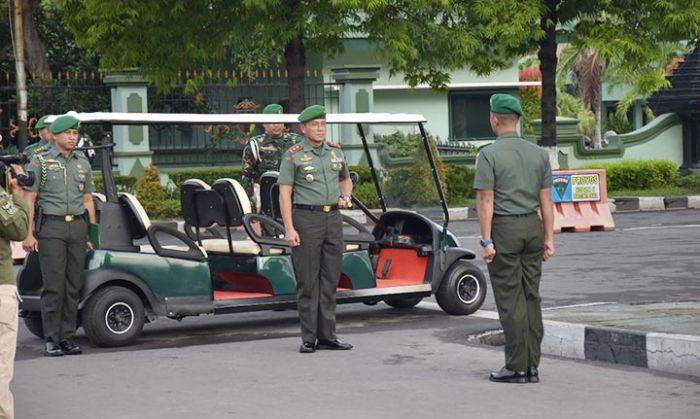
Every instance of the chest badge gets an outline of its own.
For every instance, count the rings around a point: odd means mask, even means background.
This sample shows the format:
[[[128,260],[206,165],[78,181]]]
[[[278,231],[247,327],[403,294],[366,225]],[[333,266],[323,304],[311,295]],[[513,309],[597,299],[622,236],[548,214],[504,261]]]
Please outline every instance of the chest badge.
[[[314,181],[314,176],[310,173],[305,176],[306,181],[310,183]]]
[[[303,162],[308,162],[314,159],[313,158],[313,157],[305,154],[301,158],[300,156],[300,161]]]

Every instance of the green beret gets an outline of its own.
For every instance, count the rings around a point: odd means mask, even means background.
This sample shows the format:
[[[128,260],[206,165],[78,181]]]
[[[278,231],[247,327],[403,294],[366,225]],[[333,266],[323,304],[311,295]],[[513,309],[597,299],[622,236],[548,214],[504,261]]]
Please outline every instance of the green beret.
[[[79,120],[73,116],[67,115],[62,115],[54,120],[49,129],[52,133],[57,134],[65,131],[69,129],[77,129],[79,124]]]
[[[503,93],[498,93],[491,96],[490,101],[491,112],[505,114],[514,113],[522,117],[523,111],[520,102],[517,98],[509,94]]]
[[[283,108],[281,105],[277,104],[269,104],[263,109],[262,113],[265,114],[279,114],[283,113]]]
[[[303,110],[299,115],[298,119],[300,123],[305,123],[312,120],[317,119],[324,119],[326,116],[326,111],[324,107],[320,105],[311,105]]]
[[[51,123],[47,123],[46,120],[48,117],[48,115],[43,115],[38,121],[35,126],[36,129],[40,129],[49,127]]]

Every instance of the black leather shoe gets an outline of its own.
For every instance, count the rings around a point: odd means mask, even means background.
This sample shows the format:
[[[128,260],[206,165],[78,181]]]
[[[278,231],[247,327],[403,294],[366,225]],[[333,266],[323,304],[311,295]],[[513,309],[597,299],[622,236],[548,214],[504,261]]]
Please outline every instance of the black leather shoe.
[[[336,338],[331,340],[319,340],[317,346],[316,344],[316,349],[323,350],[349,350],[353,348],[353,345],[349,344],[350,343],[342,342],[340,339]]]
[[[71,340],[67,339],[62,341],[59,345],[64,354],[69,355],[75,355],[82,354],[82,349]]]
[[[531,366],[529,368],[528,366],[527,374],[528,382],[533,383],[539,383],[539,376],[537,367]]]
[[[46,343],[44,355],[52,357],[63,356],[64,354],[60,346],[52,341],[47,341]]]
[[[300,353],[314,353],[316,349],[314,343],[307,342],[303,342],[299,350]]]
[[[496,372],[492,372],[489,377],[490,381],[494,382],[505,383],[528,383],[528,378],[526,372],[521,372],[513,371],[504,367],[500,371]]]

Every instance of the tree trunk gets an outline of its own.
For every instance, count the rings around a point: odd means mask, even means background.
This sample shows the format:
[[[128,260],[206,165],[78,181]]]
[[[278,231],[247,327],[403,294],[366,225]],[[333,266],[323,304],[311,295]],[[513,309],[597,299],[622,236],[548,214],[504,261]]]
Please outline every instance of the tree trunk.
[[[599,105],[594,111],[595,120],[594,135],[592,140],[594,149],[600,149],[602,146],[602,118],[601,109]]]
[[[39,35],[34,17],[40,0],[24,0],[23,13],[22,17],[24,29],[25,53],[28,74],[45,74],[50,72],[46,45]]]
[[[306,59],[303,41],[303,34],[300,32],[296,37],[289,41],[285,48],[284,55],[287,75],[289,98],[289,113],[299,113],[305,108],[305,69]]]
[[[13,9],[13,27],[15,42],[15,48],[14,52],[16,76],[17,106],[18,127],[17,146],[18,150],[23,151],[27,144],[28,135],[27,130],[28,113],[27,112],[27,100],[26,77],[24,62],[24,53],[23,26],[22,22],[23,10],[22,0],[14,0]]]
[[[558,22],[557,10],[560,0],[545,0],[544,2],[546,9],[542,16],[540,25],[545,34],[540,43],[540,47],[538,53],[538,57],[540,61],[540,69],[542,76],[542,87],[541,108],[542,120],[540,145],[548,147],[556,147],[556,78],[557,56],[556,26]]]

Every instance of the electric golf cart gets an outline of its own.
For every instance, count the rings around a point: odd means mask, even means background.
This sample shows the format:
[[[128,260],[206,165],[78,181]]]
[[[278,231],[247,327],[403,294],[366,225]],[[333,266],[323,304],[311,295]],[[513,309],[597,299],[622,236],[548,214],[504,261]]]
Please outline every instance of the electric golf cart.
[[[219,179],[210,185],[198,179],[187,180],[181,185],[180,192],[184,232],[161,224],[152,224],[142,206],[132,194],[117,192],[112,171],[112,125],[160,126],[261,123],[296,123],[298,115],[232,114],[225,115],[110,113],[85,113],[77,115],[82,124],[100,124],[105,135],[96,146],[100,160],[105,192],[94,194],[100,232],[99,248],[89,251],[86,258],[86,276],[79,306],[79,321],[90,341],[97,346],[126,346],[138,337],[145,323],[160,317],[179,319],[189,316],[295,308],[296,283],[290,250],[284,239],[276,196],[275,173],[266,173],[261,182],[261,213],[254,212],[245,191],[235,179]],[[328,114],[329,138],[336,123],[356,125],[381,209],[372,211],[354,195],[353,202],[358,211],[343,213],[345,249],[337,295],[338,303],[362,302],[372,304],[382,301],[395,308],[410,308],[433,293],[441,308],[451,315],[471,314],[482,305],[486,292],[486,281],[480,269],[470,262],[476,256],[470,251],[460,247],[456,237],[448,231],[448,209],[433,155],[423,125],[426,121],[422,115],[392,114]],[[365,133],[368,125],[380,129],[389,125],[407,126],[420,134],[420,146],[425,150],[438,203],[432,217],[406,209],[390,209],[382,190],[383,178],[375,165]],[[18,286],[21,296],[20,313],[32,334],[42,338],[40,295],[42,283],[37,253],[30,253],[18,274]],[[262,227],[259,235],[251,224],[256,222]],[[357,222],[358,214],[367,222]]]

